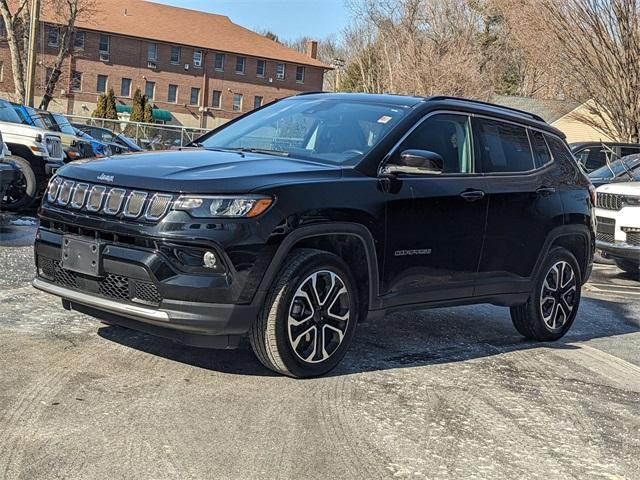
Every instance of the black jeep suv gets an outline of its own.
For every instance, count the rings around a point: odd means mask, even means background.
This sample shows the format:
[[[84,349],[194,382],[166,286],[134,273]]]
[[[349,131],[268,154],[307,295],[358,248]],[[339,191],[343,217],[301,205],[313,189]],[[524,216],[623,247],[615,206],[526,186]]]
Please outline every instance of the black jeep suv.
[[[321,376],[337,365],[346,352],[359,322],[394,310],[485,303],[509,307],[516,328],[525,338],[556,341],[568,331],[577,314],[582,286],[590,274],[594,249],[593,202],[590,184],[577,165],[561,133],[531,114],[463,99],[354,94],[307,94],[280,100],[230,122],[202,137],[190,149],[110,158],[65,166],[50,184],[40,211],[41,222],[35,245],[37,272],[34,287],[61,297],[64,308],[86,313],[106,322],[160,335],[194,346],[232,348],[247,334],[258,358],[267,368],[295,377]]]

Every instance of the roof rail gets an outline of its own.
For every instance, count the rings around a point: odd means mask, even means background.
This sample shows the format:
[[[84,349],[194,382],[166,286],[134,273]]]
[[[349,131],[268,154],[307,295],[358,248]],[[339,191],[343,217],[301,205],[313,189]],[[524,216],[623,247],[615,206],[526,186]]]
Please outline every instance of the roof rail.
[[[433,96],[426,99],[429,101],[452,100],[477,104],[490,107],[502,109],[523,115],[544,123],[547,123],[543,118],[538,115],[528,112],[514,108],[490,103],[482,101],[463,98],[451,96]]]

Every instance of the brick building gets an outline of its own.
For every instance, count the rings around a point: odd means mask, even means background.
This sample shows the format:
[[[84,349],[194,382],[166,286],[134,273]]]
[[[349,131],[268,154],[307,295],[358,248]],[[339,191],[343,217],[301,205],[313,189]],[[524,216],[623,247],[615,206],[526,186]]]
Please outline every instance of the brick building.
[[[231,22],[228,17],[136,0],[107,0],[98,3],[90,18],[79,19],[70,57],[65,61],[50,109],[70,114],[89,116],[94,109],[99,94],[112,87],[118,99],[118,110],[126,115],[137,87],[152,99],[155,119],[167,123],[210,128],[270,101],[302,92],[322,90],[324,72],[328,67],[316,58],[318,44],[309,41],[306,54],[295,51]],[[36,75],[36,103],[38,102],[61,40],[61,33],[54,14],[45,10],[41,15],[41,23],[38,35],[38,65]],[[0,92],[7,95],[14,91],[8,45],[0,41]]]

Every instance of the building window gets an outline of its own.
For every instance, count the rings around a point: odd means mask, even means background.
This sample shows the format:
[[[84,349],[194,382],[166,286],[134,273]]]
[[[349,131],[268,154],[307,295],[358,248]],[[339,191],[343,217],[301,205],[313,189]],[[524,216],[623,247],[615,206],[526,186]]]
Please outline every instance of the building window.
[[[243,95],[241,94],[235,93],[233,97],[232,111],[237,112],[241,112],[242,110],[242,105]]]
[[[179,64],[181,59],[181,47],[176,46],[172,46],[171,49],[170,63],[175,64]]]
[[[106,92],[108,77],[109,76],[103,75],[97,75],[97,81],[96,90],[98,93],[102,93]]]
[[[85,49],[85,46],[86,32],[82,31],[76,31],[74,34],[74,50],[81,51]]]
[[[200,88],[194,87],[191,88],[190,101],[190,105],[199,105],[200,95]]]
[[[285,64],[283,63],[277,63],[276,68],[276,79],[279,80],[284,80],[286,75]]]
[[[53,47],[58,47],[59,45],[59,27],[49,26],[48,25],[47,30],[48,46]]]
[[[151,81],[146,81],[145,86],[145,94],[149,100],[153,100],[155,97],[155,82]]]
[[[240,74],[244,74],[245,72],[246,57],[237,56],[236,59],[235,73]]]
[[[168,89],[168,94],[167,99],[168,103],[177,103],[177,97],[178,87],[177,85],[169,84]]]
[[[212,95],[212,108],[218,109],[222,108],[221,107],[222,92],[217,90],[213,90]]]
[[[305,77],[305,67],[301,66],[297,66],[296,71],[296,82],[299,83],[304,83]]]
[[[263,97],[261,96],[255,96],[254,99],[254,109],[260,108],[262,106],[263,102]]]
[[[132,80],[128,78],[122,78],[121,83],[120,96],[125,97],[130,97],[131,95],[131,90]]]
[[[264,77],[265,75],[266,65],[266,61],[264,60],[260,60],[260,58],[257,62],[256,75],[259,77]]]
[[[224,71],[225,55],[220,53],[216,53],[215,56],[215,70],[220,71]]]
[[[148,43],[148,49],[147,60],[151,62],[153,62],[157,61],[157,44],[155,43]]]
[[[6,26],[3,18],[0,18],[0,38],[6,38],[7,36]]]
[[[72,92],[80,92],[82,89],[82,74],[81,72],[73,71],[71,77],[71,88],[70,88]]]
[[[99,49],[100,53],[107,53],[108,55],[110,48],[110,36],[101,34],[100,36],[99,45]]]
[[[195,68],[202,68],[203,55],[201,50],[194,50],[193,55],[193,63]]]

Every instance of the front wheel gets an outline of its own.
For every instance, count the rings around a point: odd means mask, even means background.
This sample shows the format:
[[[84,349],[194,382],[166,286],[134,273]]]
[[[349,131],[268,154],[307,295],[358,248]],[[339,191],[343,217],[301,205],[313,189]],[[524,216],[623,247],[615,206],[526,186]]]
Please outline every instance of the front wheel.
[[[18,178],[13,181],[7,189],[4,198],[0,199],[3,209],[10,211],[19,211],[24,210],[30,207],[34,204],[37,197],[38,188],[38,184],[36,176],[29,162],[22,157],[12,156],[10,159],[18,168],[19,173]]]
[[[281,271],[271,287],[261,313],[251,327],[250,336],[251,345],[257,357],[265,367],[282,374],[298,378],[312,377],[325,374],[335,367],[345,355],[354,333],[358,316],[358,303],[353,277],[347,265],[340,257],[327,252],[309,249],[298,249],[288,256]]]
[[[540,271],[532,293],[528,301],[524,304],[511,308],[511,315],[515,328],[526,338],[542,341],[552,341],[560,339],[568,332],[574,321],[578,311],[581,294],[581,274],[577,261],[571,252],[560,246],[552,249]]]

